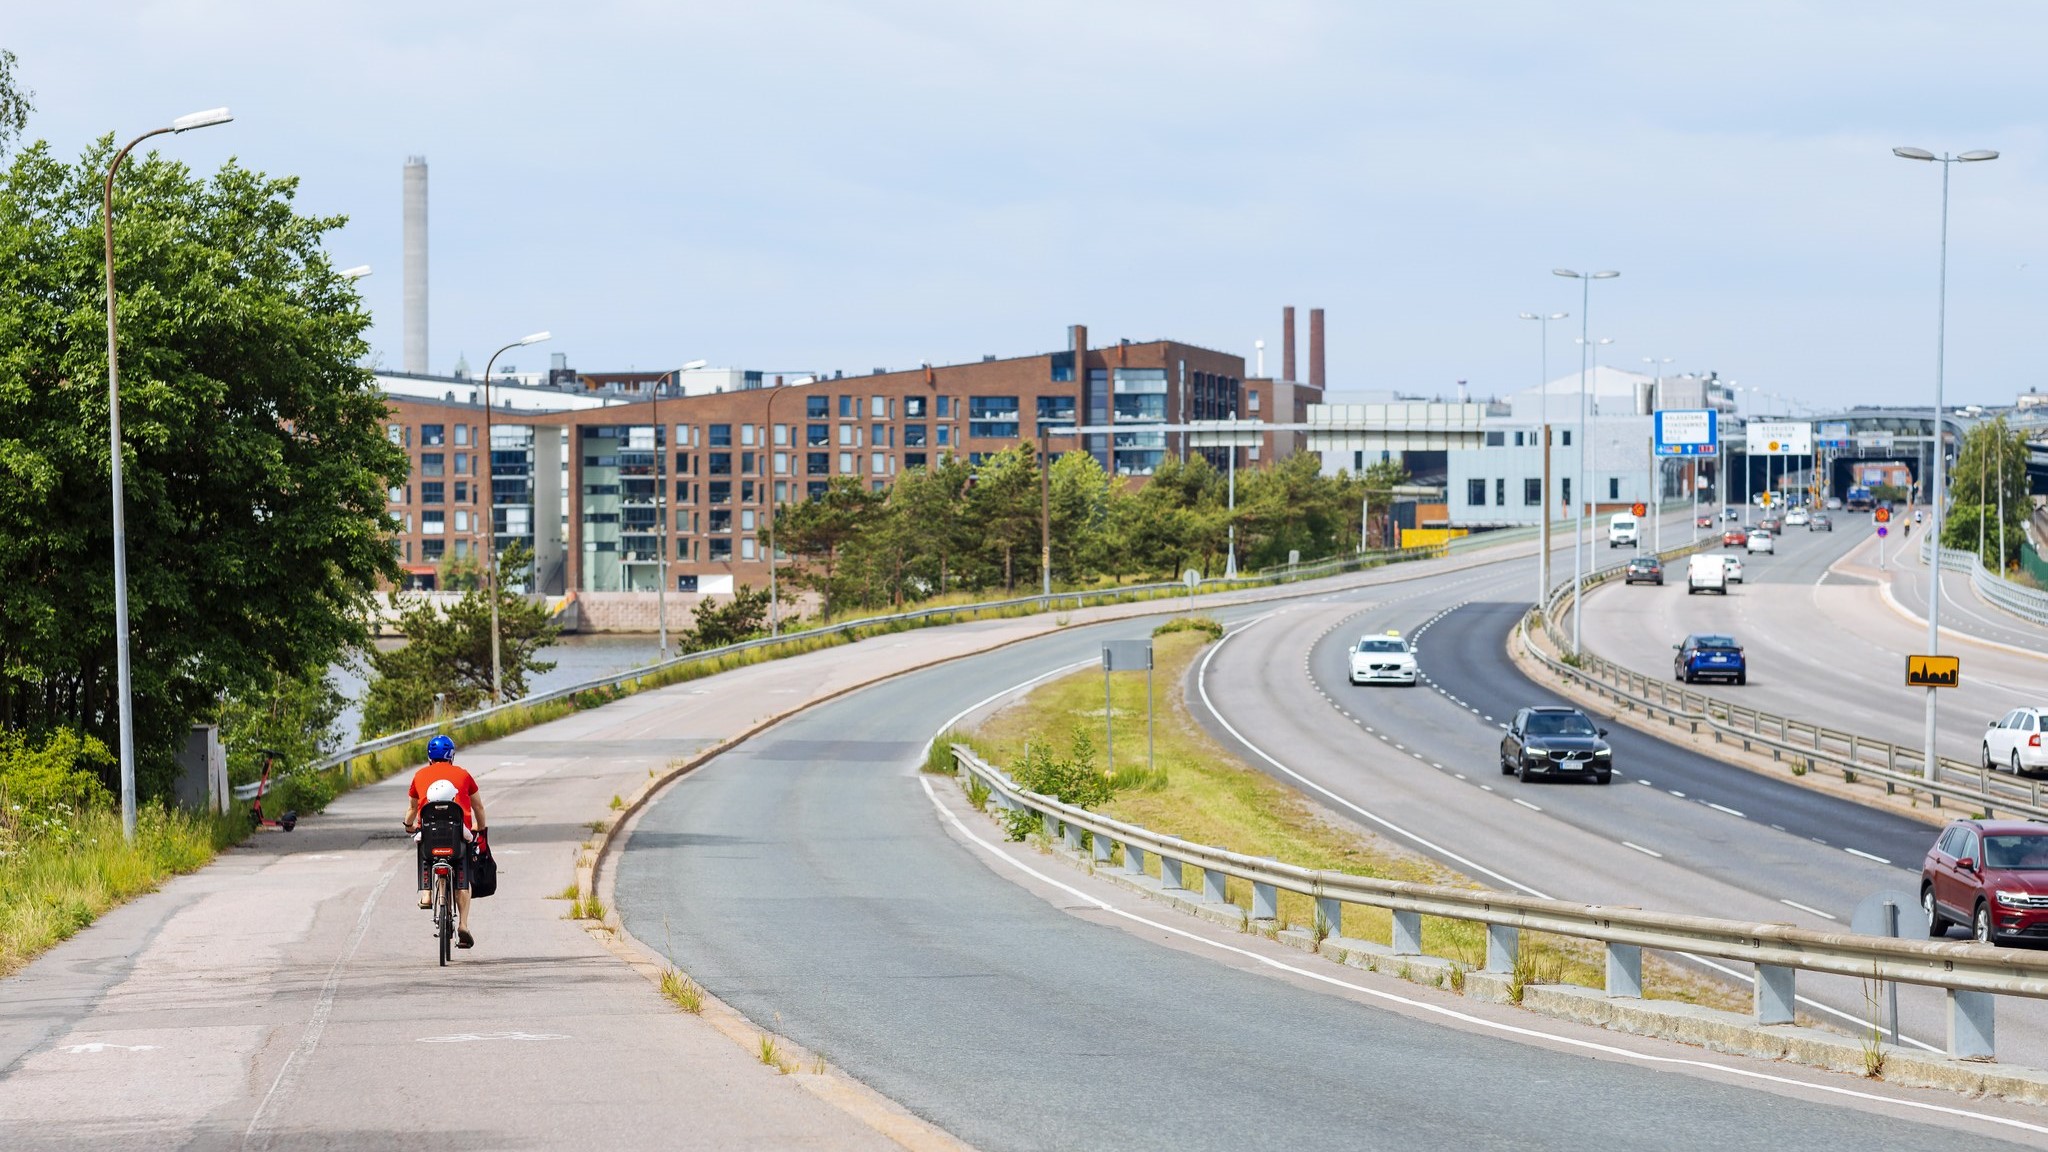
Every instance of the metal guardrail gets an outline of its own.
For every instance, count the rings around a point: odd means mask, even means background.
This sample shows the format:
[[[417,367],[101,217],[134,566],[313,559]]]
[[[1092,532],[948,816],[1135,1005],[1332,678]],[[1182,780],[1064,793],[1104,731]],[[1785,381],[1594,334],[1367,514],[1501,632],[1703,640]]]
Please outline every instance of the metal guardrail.
[[[1344,904],[1381,908],[1392,914],[1391,949],[1395,955],[1421,955],[1421,917],[1426,915],[1483,924],[1487,932],[1486,972],[1513,973],[1519,949],[1519,931],[1536,931],[1596,942],[1606,947],[1606,991],[1614,998],[1641,998],[1641,952],[1644,948],[1752,964],[1757,970],[1754,1017],[1762,1025],[1793,1022],[1798,971],[1948,989],[1948,1054],[1967,1059],[1993,1056],[1996,994],[2048,999],[2048,957],[1973,943],[1941,943],[1809,930],[1785,923],[1736,921],[1547,899],[1485,889],[1438,886],[1311,869],[1159,834],[1029,791],[961,744],[951,746],[962,779],[979,778],[1002,807],[1037,812],[1048,835],[1108,867],[1121,847],[1125,873],[1144,874],[1147,854],[1158,858],[1163,890],[1197,892],[1202,903],[1225,904],[1225,880],[1232,877],[1252,885],[1251,920],[1277,921],[1278,891],[1312,898],[1319,930],[1341,937]],[[1201,871],[1198,889],[1186,889],[1183,865]]]
[[[1986,568],[1978,554],[1971,551],[1944,547],[1940,550],[1943,570],[1968,572],[1973,589],[1986,601],[2032,624],[2048,628],[2048,593],[2017,584]],[[1931,535],[1924,539],[1919,551],[1921,563],[1928,561],[1933,544]]]
[[[920,625],[939,618],[1024,609],[1040,612],[1108,603],[1169,598],[1180,595],[1223,592],[1296,582],[1445,555],[1442,544],[1417,548],[1377,551],[1264,570],[1255,575],[1199,581],[1192,591],[1184,582],[1160,583],[987,601],[875,616],[683,654],[677,657],[437,721],[360,743],[314,762],[272,776],[272,785],[287,776],[350,767],[355,760],[447,731],[456,730],[520,708],[529,708],[571,698],[585,692],[615,689],[671,669],[741,653],[876,628]],[[232,789],[237,800],[253,799],[257,785],[251,782]]]
[[[1526,616],[1521,626],[1524,650],[1559,676],[1576,681],[1618,703],[1700,732],[1702,727],[1749,750],[1759,748],[1811,771],[1824,765],[1843,772],[1846,781],[1865,776],[1883,783],[1887,791],[1927,794],[1938,809],[1944,799],[1956,801],[1990,816],[2002,811],[2048,821],[2039,779],[2003,781],[1983,765],[1940,756],[1935,780],[1920,775],[1924,751],[1729,702],[1628,668],[1583,651],[1575,663],[1555,658],[1530,641]],[[1542,626],[1559,652],[1569,651],[1558,624],[1572,589],[1569,581],[1554,589],[1546,604]],[[1600,570],[1586,582],[1588,588],[1607,581],[1622,570],[1619,566]]]

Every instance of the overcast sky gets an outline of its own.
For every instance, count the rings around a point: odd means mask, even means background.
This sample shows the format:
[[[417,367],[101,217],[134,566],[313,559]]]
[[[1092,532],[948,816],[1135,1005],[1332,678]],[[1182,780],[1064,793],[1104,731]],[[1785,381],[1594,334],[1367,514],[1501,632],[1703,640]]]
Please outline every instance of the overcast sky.
[[[2046,380],[2035,338],[2048,294],[2046,6],[2036,0],[1648,3],[1098,0],[683,3],[621,0],[284,4],[246,0],[13,4],[0,32],[38,106],[28,130],[70,158],[109,130],[127,137],[194,109],[231,105],[235,123],[163,141],[163,150],[206,170],[232,155],[257,170],[300,176],[302,209],[350,217],[330,243],[336,266],[371,263],[372,342],[382,365],[401,363],[401,166],[424,154],[431,168],[431,361],[436,372],[541,327],[556,338],[507,358],[533,369],[553,350],[584,370],[711,363],[774,370],[897,368],[1050,350],[1079,321],[1098,343],[1164,336],[1279,363],[1281,305],[1305,309],[1327,308],[1332,387],[1504,393],[1539,379],[1539,331],[1519,311],[1572,311],[1551,333],[1551,375],[1575,368],[1579,291],[1551,268],[1620,269],[1595,287],[1590,327],[1611,364],[1672,358],[1671,372],[1707,370],[1814,405],[1929,402],[1934,374],[1941,166],[1894,159],[1892,145],[2005,153],[1953,171],[1947,393],[1952,402],[2001,402]]]

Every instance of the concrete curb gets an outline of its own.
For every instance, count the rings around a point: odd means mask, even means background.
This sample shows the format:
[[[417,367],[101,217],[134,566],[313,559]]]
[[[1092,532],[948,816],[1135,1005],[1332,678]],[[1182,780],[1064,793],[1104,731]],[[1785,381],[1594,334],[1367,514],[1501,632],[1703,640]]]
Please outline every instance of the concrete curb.
[[[2048,1071],[1954,1059],[1892,1044],[1866,1044],[1837,1033],[1799,1025],[1761,1025],[1744,1015],[1679,1001],[1609,998],[1603,990],[1572,985],[1524,984],[1519,1007],[1538,1015],[1730,1054],[1792,1063],[1865,1077],[1869,1060],[1879,1060],[1881,1073],[1873,1078],[1894,1086],[1943,1089],[1968,1095],[1991,1096],[2033,1105],[2048,1104]],[[1253,921],[1239,904],[1203,902],[1193,890],[1161,889],[1159,880],[1096,865],[1091,857],[1057,843],[1039,842],[1040,850],[1077,870],[1206,922],[1254,934],[1348,967],[1451,991],[1466,998],[1501,1004],[1512,1003],[1512,978],[1505,973],[1471,969],[1441,957],[1394,953],[1388,945],[1342,937],[1328,937],[1318,944],[1309,933],[1267,921]]]

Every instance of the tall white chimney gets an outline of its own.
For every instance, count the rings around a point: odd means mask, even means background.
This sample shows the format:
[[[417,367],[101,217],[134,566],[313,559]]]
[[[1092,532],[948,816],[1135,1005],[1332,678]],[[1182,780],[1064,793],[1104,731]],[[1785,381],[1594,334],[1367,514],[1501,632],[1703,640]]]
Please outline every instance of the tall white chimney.
[[[407,159],[403,177],[403,368],[406,373],[423,374],[429,373],[428,333],[427,167],[424,157],[414,156]]]

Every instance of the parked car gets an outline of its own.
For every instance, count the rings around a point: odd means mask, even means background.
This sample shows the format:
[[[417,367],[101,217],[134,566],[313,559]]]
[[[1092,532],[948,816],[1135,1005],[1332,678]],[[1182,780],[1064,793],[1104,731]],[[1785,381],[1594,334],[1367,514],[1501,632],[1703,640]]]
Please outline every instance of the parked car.
[[[1746,684],[1746,658],[1742,648],[1733,637],[1719,634],[1693,634],[1673,646],[1677,651],[1674,661],[1674,677],[1688,685],[1702,679],[1724,679],[1739,685]]]
[[[2048,708],[2024,707],[2012,711],[1987,726],[1982,742],[1982,763],[1987,769],[2008,768],[2016,775],[2048,769],[2048,746],[2044,746],[2044,735],[2048,735]]]
[[[1590,778],[1603,785],[1610,782],[1613,768],[1611,747],[1605,742],[1606,730],[1597,727],[1577,708],[1552,706],[1524,708],[1516,714],[1500,746],[1501,773],[1527,781],[1537,778]]]
[[[1726,568],[1726,579],[1733,583],[1744,583],[1744,574],[1742,558],[1738,555],[1732,554],[1721,554]]]
[[[1827,513],[1815,513],[1808,523],[1809,531],[1825,531],[1832,532],[1833,526],[1832,518]]]
[[[1723,545],[1729,547],[1741,547],[1747,544],[1748,534],[1746,530],[1740,527],[1732,527],[1723,532]]]
[[[1664,582],[1664,569],[1661,560],[1654,556],[1638,556],[1629,560],[1625,572],[1625,584],[1632,584],[1640,582],[1651,583],[1661,586]]]
[[[1405,639],[1396,631],[1383,634],[1363,636],[1350,655],[1350,682],[1355,685],[1371,683],[1393,683],[1415,686],[1419,678],[1418,664]]]
[[[1775,537],[1772,530],[1760,528],[1749,534],[1746,541],[1746,548],[1749,553],[1775,553]]]
[[[1951,923],[1967,926],[1977,941],[2002,945],[2011,941],[2048,941],[2048,825],[2021,821],[1962,819],[1948,824],[1924,859],[1920,899],[1928,918],[1930,937],[1944,937]]]

